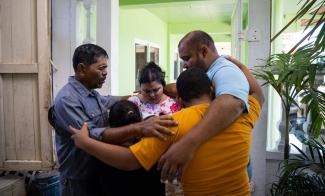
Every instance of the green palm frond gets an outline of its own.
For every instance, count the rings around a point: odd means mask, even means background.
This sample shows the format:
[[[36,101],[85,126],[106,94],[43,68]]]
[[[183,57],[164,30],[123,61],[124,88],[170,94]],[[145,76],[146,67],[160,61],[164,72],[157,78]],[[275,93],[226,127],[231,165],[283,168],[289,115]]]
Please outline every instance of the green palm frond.
[[[288,177],[282,184],[272,184],[271,191],[271,195],[278,196],[320,196],[325,194],[325,189],[322,187],[325,187],[325,179],[320,176],[314,175],[310,176],[310,175],[304,173],[300,173],[300,174],[293,176]]]
[[[304,0],[299,2],[299,4],[303,2],[304,2],[299,10],[296,15],[296,20],[300,19],[304,16],[309,15],[311,15],[311,17],[305,28],[305,30],[312,26],[312,24],[313,20],[317,18],[318,12],[324,5],[325,7],[325,0]],[[313,26],[309,37],[313,35],[317,28],[321,28],[321,29],[317,36],[315,43],[314,42],[315,47],[319,47],[321,50],[325,50],[325,22],[324,24],[325,13],[323,12],[318,18],[318,22]]]
[[[325,94],[313,88],[307,88],[302,94],[302,98],[301,102],[307,105],[307,113],[310,113],[312,121],[311,122],[311,132],[316,138],[320,133],[322,126],[325,126]]]
[[[295,53],[291,54],[282,53],[280,54],[275,54],[271,56],[264,66],[258,66],[252,71],[256,78],[263,80],[265,85],[270,85],[274,88],[281,98],[285,111],[288,111],[291,105],[293,104],[299,107],[299,105],[296,101],[298,96],[301,96],[303,101],[301,102],[307,104],[307,112],[310,112],[312,119],[311,131],[314,136],[319,136],[322,125],[325,123],[325,104],[324,93],[315,90],[315,78],[318,73],[325,69],[325,65],[320,63],[316,64],[317,60],[325,57],[321,55],[322,51],[318,48],[316,48],[310,43],[299,48]]]
[[[325,143],[322,137],[321,141],[314,139],[309,140],[305,142],[309,150],[309,154],[304,152],[296,146],[292,144],[292,146],[296,148],[300,154],[294,156],[281,162],[279,169],[280,172],[278,181],[273,183],[271,189],[271,194],[276,196],[299,195],[321,195],[325,194],[325,164],[324,166],[325,158],[325,147],[323,146]]]

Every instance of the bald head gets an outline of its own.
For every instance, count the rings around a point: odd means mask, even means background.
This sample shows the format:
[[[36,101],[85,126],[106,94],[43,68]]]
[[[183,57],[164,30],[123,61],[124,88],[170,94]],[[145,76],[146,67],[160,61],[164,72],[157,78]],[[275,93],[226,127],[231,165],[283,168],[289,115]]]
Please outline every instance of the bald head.
[[[213,51],[217,51],[216,50],[213,39],[212,38],[209,34],[203,31],[198,30],[187,33],[180,41],[178,47],[180,47],[180,45],[185,43],[190,45],[193,49],[200,49],[198,48],[202,45],[206,45],[207,47]]]
[[[184,36],[180,41],[178,47],[179,54],[184,63],[184,68],[190,68],[194,67],[201,68],[206,71],[207,71],[213,61],[219,57],[219,55],[215,47],[214,42],[210,35],[202,31],[192,31]]]

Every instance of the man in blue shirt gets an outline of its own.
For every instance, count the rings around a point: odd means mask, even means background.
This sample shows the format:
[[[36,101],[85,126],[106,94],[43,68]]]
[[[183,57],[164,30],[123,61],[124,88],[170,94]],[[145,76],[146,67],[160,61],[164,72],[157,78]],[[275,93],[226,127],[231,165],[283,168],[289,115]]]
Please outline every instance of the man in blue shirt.
[[[234,59],[229,60],[229,57],[220,56],[217,51],[212,38],[206,32],[200,31],[192,31],[184,36],[180,41],[178,47],[180,57],[184,62],[184,68],[198,67],[206,71],[215,88],[216,97],[210,105],[208,110],[201,122],[195,127],[183,138],[172,146],[161,158],[158,167],[161,168],[161,176],[162,180],[168,179],[170,182],[178,173],[178,178],[186,166],[186,165],[192,158],[199,147],[201,145],[206,141],[211,138],[234,122],[241,114],[249,109],[247,103],[249,92],[249,85],[247,79],[238,66],[243,66],[240,62]]]
[[[68,83],[59,91],[49,112],[49,117],[50,123],[54,126],[56,133],[55,139],[56,141],[56,149],[59,163],[60,181],[60,188],[61,196],[81,196],[100,195],[99,169],[101,165],[99,161],[85,152],[75,147],[68,130],[70,126],[81,128],[84,122],[87,122],[91,137],[109,143],[116,144],[120,144],[133,138],[153,136],[163,139],[165,134],[169,135],[173,134],[170,130],[164,127],[175,124],[168,116],[154,118],[146,121],[122,127],[114,128],[108,128],[108,115],[107,111],[114,103],[122,98],[118,96],[102,96],[93,89],[101,88],[107,77],[107,69],[108,55],[104,49],[94,44],[85,44],[76,48],[73,57],[73,67],[75,72],[74,76],[69,77]]]

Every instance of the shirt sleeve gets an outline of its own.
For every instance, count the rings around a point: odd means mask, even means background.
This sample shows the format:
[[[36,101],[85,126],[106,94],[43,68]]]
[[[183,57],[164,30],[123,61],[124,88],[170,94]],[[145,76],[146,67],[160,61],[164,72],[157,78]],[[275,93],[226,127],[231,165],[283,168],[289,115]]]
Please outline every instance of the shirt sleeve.
[[[92,138],[99,139],[101,134],[106,128],[96,128],[95,124],[91,122],[88,116],[86,115],[82,106],[77,100],[73,100],[67,97],[63,97],[61,100],[56,103],[55,103],[54,107],[55,129],[60,131],[69,132],[69,126],[79,129],[81,128],[84,122],[87,122],[90,135]]]
[[[128,98],[128,101],[130,101],[137,105],[137,106],[141,105],[140,99],[136,96],[132,96]]]
[[[154,137],[150,137],[144,138],[139,142],[129,147],[131,151],[142,166],[144,168],[147,170],[151,170],[150,169],[159,159],[162,155],[169,147],[173,142],[175,136],[171,136],[165,141],[163,141],[159,139]],[[178,127],[172,127],[171,130],[175,131]]]
[[[234,66],[227,66],[223,67],[219,70],[216,73],[212,78],[212,82],[214,83],[216,90],[215,95],[216,93],[216,97],[221,95],[224,94],[228,94],[233,96],[244,101],[246,108],[247,112],[249,109],[248,99],[249,89],[249,84],[245,76],[241,71],[241,70],[234,65]]]
[[[121,100],[122,97],[120,96],[116,96],[109,95],[105,96],[101,96],[101,100],[103,104],[105,107],[105,109],[107,109],[111,108],[112,105],[117,102]]]
[[[252,124],[252,128],[253,128],[257,121],[260,115],[261,111],[262,110],[260,105],[258,101],[252,96],[249,96],[249,101],[250,109],[248,113],[248,118],[250,119],[248,119],[251,123]]]

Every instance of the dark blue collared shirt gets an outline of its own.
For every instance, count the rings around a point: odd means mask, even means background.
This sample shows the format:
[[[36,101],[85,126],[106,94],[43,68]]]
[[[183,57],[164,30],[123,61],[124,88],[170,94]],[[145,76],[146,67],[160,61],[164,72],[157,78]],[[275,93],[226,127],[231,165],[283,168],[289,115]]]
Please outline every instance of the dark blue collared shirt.
[[[108,125],[108,115],[107,111],[116,101],[120,100],[120,96],[102,96],[95,90],[90,91],[72,76],[71,75],[67,84],[60,90],[55,99],[53,107],[53,114],[52,112],[53,121],[56,133],[56,148],[59,164],[59,170],[61,175],[69,179],[82,180],[90,180],[96,178],[97,171],[99,162],[96,159],[80,149],[76,148],[69,132],[69,125],[76,128],[81,128],[83,123],[87,121],[89,130],[90,136],[96,139],[100,138],[103,131],[107,129]]]

